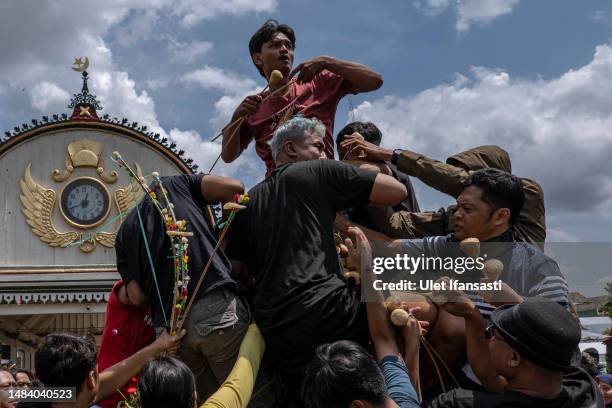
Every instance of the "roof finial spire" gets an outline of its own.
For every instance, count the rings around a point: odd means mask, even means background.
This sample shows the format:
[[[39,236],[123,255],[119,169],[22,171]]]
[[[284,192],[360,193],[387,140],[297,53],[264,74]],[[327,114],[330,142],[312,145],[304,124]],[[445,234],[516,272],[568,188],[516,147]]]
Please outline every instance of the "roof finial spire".
[[[88,84],[87,85],[88,76],[87,69],[89,66],[89,61],[88,57],[80,58],[76,58],[71,68],[75,71],[82,73],[83,84],[82,89],[80,94],[74,94],[70,104],[68,107],[74,109],[71,120],[99,120],[96,110],[100,110],[102,109],[95,95],[89,93]]]

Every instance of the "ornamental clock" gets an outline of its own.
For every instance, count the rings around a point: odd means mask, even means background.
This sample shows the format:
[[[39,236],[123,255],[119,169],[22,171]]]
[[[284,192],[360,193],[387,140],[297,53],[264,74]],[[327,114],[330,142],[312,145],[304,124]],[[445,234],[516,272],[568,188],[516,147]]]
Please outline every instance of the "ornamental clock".
[[[102,223],[107,217],[110,211],[111,203],[111,199],[110,194],[106,187],[97,179],[89,177],[80,177],[69,182],[64,188],[61,193],[59,206],[62,215],[69,224],[79,228],[86,229],[94,227]]]

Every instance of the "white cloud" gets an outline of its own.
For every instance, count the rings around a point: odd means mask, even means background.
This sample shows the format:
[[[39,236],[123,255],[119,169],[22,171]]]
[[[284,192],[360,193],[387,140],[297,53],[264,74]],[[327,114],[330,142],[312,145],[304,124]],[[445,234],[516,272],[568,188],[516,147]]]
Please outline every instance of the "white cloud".
[[[230,71],[224,70],[216,67],[204,66],[204,68],[190,72],[183,76],[182,81],[189,84],[195,84],[207,90],[217,90],[222,91],[224,95],[217,100],[214,105],[214,115],[210,121],[212,128],[216,130],[220,129],[227,124],[233,112],[243,99],[248,95],[260,92],[262,88],[253,80]]]
[[[436,16],[443,12],[451,6],[452,0],[416,0],[413,4],[418,10],[429,16]]]
[[[188,156],[192,158],[199,167],[200,171],[207,172],[215,162],[221,151],[221,144],[217,142],[204,141],[198,132],[192,130],[186,131],[182,131],[178,129],[172,129],[170,132],[170,138],[182,149],[186,151]],[[228,164],[224,163],[220,158],[214,168],[214,174],[237,178],[244,181],[246,175],[250,175],[253,181],[263,178],[264,172],[264,167],[258,158],[252,152],[244,152],[235,162]]]
[[[230,94],[238,94],[243,93],[255,87],[256,83],[252,79],[243,77],[233,72],[221,69],[216,67],[204,66],[205,67],[188,73],[183,76],[182,81],[189,83],[194,83],[200,86],[204,89],[218,89]]]
[[[455,27],[458,33],[462,33],[467,32],[472,24],[485,25],[500,16],[511,13],[514,7],[518,4],[520,0],[417,0],[413,3],[418,10],[429,16],[436,16],[448,9],[451,8],[456,12],[457,19]]]
[[[103,108],[102,114],[107,113],[112,116],[127,117],[147,125],[149,129],[173,140],[206,171],[211,166],[220,151],[220,144],[203,141],[197,131],[174,128],[169,132],[161,127],[156,113],[154,101],[147,92],[138,88],[134,77],[116,65],[111,51],[104,39],[113,31],[122,45],[130,45],[142,37],[150,35],[160,13],[165,10],[175,10],[175,4],[166,0],[108,0],[105,6],[94,13],[84,12],[84,8],[96,6],[94,2],[67,0],[63,2],[40,2],[36,0],[25,0],[18,2],[0,2],[0,22],[4,32],[10,32],[12,36],[0,36],[0,47],[3,51],[3,57],[0,61],[0,89],[2,93],[0,119],[7,119],[6,129],[13,125],[12,117],[27,118],[45,114],[67,112],[70,95],[81,89],[81,79],[70,67],[74,57],[88,56],[91,64],[88,70],[90,74],[89,88],[99,99]],[[231,97],[237,97],[255,86],[254,81],[212,68],[205,67],[203,71],[193,77],[201,86],[228,92]],[[263,177],[263,166],[252,152],[248,152],[230,166],[220,162],[215,171],[226,175],[246,174]],[[213,46],[206,41],[175,42],[167,47],[171,55],[189,62],[201,57]],[[206,2],[217,11],[206,14],[208,19],[217,14],[246,13],[277,4],[268,0],[251,6],[244,2],[229,1],[225,6],[219,2]],[[152,89],[170,84],[174,79],[162,75],[144,82]],[[217,123],[227,119],[225,112],[217,112]],[[157,34],[157,39],[169,39],[169,35]],[[194,10],[185,7],[185,12]],[[14,40],[19,38],[18,47]],[[5,107],[5,101],[12,101]]]
[[[384,135],[383,144],[394,147],[403,147],[426,154],[441,160],[460,151],[482,144],[497,144],[509,151],[513,164],[513,172],[521,176],[535,179],[543,185],[548,209],[576,212],[604,211],[612,206],[612,182],[609,177],[612,172],[612,161],[608,160],[612,153],[612,82],[608,81],[612,74],[612,47],[603,45],[596,48],[592,61],[579,69],[570,71],[557,78],[548,81],[511,78],[509,73],[499,69],[473,68],[470,76],[458,75],[455,82],[428,89],[410,97],[388,95],[379,100],[363,102],[354,111],[357,120],[370,120],[379,125]]]
[[[180,42],[173,39],[169,39],[170,43],[168,48],[171,55],[179,63],[183,64],[192,62],[204,56],[213,48],[212,42],[202,41]]]
[[[483,25],[500,16],[511,13],[513,8],[518,4],[520,0],[460,0],[457,12],[458,18],[456,24],[456,30],[461,33],[467,31],[472,23]]]
[[[261,0],[257,1],[249,0],[180,0],[174,3],[173,13],[179,17],[183,26],[187,27],[191,27],[205,20],[211,19],[219,15],[224,14],[244,15],[248,13],[267,12],[271,12],[275,10],[277,5],[277,0]]]
[[[34,86],[31,92],[31,106],[42,113],[47,113],[51,111],[62,111],[70,97],[69,93],[54,83],[46,81],[42,81]]]
[[[148,9],[144,10],[140,10],[133,13],[130,17],[128,23],[117,28],[116,32],[116,36],[119,42],[123,46],[129,46],[141,40],[149,37],[154,31],[155,26],[159,18],[158,14],[156,9]]]
[[[604,10],[594,10],[589,13],[589,18],[595,21],[608,25],[612,24],[612,13],[610,13]]]

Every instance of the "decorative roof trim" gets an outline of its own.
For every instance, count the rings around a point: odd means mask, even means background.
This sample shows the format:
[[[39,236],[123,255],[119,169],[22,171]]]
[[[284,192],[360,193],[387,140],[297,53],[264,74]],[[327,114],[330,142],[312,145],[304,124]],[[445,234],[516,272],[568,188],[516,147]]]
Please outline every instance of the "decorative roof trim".
[[[97,303],[108,302],[110,295],[110,291],[100,292],[54,292],[32,293],[21,293],[17,292],[11,293],[0,293],[0,304],[30,304],[73,303],[90,303],[92,302]]]
[[[47,132],[68,129],[80,128],[108,130],[125,134],[138,139],[161,151],[186,173],[196,173],[199,167],[192,159],[185,156],[185,151],[177,148],[176,144],[165,137],[161,137],[159,133],[148,131],[147,125],[141,125],[137,122],[131,122],[126,118],[120,119],[116,117],[111,118],[108,114],[103,115],[99,121],[80,121],[70,120],[66,113],[60,115],[42,116],[41,120],[32,119],[30,124],[24,123],[20,126],[15,126],[12,131],[4,131],[4,136],[0,137],[0,157],[13,147],[30,138]]]

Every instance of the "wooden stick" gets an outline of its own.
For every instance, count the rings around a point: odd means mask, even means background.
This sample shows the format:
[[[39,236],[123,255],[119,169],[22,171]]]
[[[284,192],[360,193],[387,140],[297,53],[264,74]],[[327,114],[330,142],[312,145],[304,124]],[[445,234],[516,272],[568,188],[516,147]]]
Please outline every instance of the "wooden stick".
[[[228,231],[232,221],[233,221],[235,213],[236,212],[232,211],[225,226],[222,233],[205,266],[186,308],[184,313],[183,318],[178,327],[177,332],[181,330],[183,323],[187,320],[188,314],[194,301],[195,301],[196,295],[203,281],[206,274],[212,263],[213,259]]]

